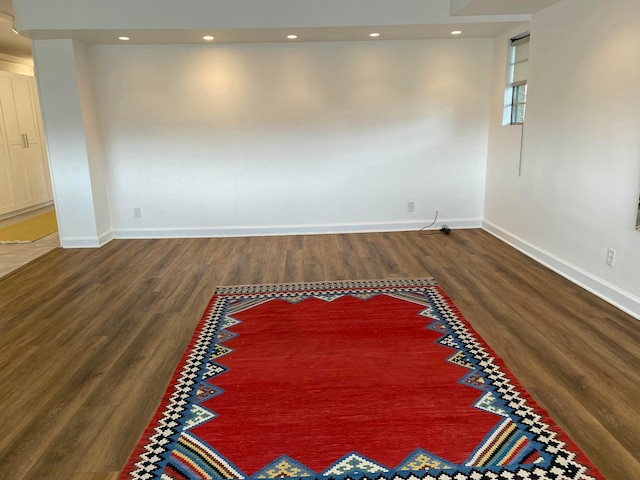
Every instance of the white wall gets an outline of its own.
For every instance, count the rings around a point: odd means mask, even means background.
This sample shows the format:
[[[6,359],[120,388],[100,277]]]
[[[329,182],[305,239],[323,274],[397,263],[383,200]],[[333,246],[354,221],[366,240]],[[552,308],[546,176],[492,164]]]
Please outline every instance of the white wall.
[[[437,209],[450,226],[480,226],[483,210],[491,73],[492,41],[487,39],[416,41],[192,46],[90,46],[89,51],[94,91],[104,140],[112,227],[116,237],[211,235],[379,230],[418,228],[432,219]],[[416,201],[416,212],[407,213],[407,201]],[[132,218],[135,207],[142,208],[142,219]]]
[[[95,216],[95,220],[98,237],[102,243],[111,238],[111,225],[105,176],[105,161],[103,145],[98,120],[97,109],[91,80],[87,46],[81,42],[74,41],[74,55],[76,70],[76,76],[78,84],[78,93],[80,97],[82,124],[84,129],[88,164]]]
[[[99,150],[96,140],[100,137],[95,132],[95,120],[92,116],[90,88],[87,88],[86,48],[80,42],[62,39],[58,40],[38,40],[33,42],[33,52],[37,67],[37,79],[43,123],[47,145],[61,243],[62,247],[97,247],[111,239],[105,182],[100,159],[94,156]]]
[[[519,127],[502,126],[507,35],[496,39],[495,48],[485,212],[486,226],[489,230],[560,272],[640,318],[640,233],[634,229],[640,185],[640,64],[636,59],[640,46],[640,3],[636,0],[565,0],[535,14],[531,24],[529,94],[524,132],[522,176],[518,178]],[[605,265],[606,253],[609,246],[617,250],[615,268]]]

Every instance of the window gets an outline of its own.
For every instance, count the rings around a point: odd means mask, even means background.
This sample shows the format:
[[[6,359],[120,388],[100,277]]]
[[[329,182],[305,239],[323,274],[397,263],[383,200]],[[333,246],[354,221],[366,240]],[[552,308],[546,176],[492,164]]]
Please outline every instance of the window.
[[[510,74],[511,99],[510,106],[510,124],[520,124],[524,123],[526,107],[527,89],[528,60],[529,56],[529,33],[521,36],[511,39],[511,53]]]
[[[527,84],[522,85],[514,86],[513,90],[511,106],[511,124],[523,124],[525,116],[526,104]]]

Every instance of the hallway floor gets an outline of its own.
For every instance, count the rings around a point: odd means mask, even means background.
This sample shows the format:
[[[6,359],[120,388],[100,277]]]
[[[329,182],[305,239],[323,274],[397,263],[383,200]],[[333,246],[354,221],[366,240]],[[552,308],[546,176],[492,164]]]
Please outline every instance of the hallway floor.
[[[30,243],[0,244],[0,279],[52,250],[60,247],[58,231],[42,238]],[[8,218],[0,220],[0,227],[11,225],[19,222],[31,217],[45,213],[54,209],[53,204],[42,208]]]

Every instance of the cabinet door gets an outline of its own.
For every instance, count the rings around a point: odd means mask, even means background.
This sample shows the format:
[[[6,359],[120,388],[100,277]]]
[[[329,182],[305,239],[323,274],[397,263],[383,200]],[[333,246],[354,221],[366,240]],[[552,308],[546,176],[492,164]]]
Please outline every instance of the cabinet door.
[[[48,170],[45,164],[45,157],[42,146],[37,112],[38,105],[32,87],[34,81],[33,77],[15,75],[12,79],[13,92],[17,121],[20,134],[25,136],[24,142],[26,146],[23,159],[27,173],[32,204],[43,203],[51,199]]]
[[[40,139],[39,131],[37,123],[35,109],[36,104],[32,94],[31,83],[31,77],[15,75],[12,79],[13,94],[14,98],[18,129],[21,135],[27,135],[27,139],[30,145],[37,144],[39,149]]]
[[[18,126],[14,96],[11,76],[3,76],[0,76],[0,104],[6,142],[6,147],[8,151],[10,160],[10,168],[12,175],[12,179],[14,203],[15,209],[21,209],[34,205],[29,184],[29,174],[25,160],[26,140],[21,134]]]
[[[8,213],[17,209],[17,208],[14,196],[13,177],[9,152],[6,144],[0,134],[0,214]]]
[[[13,178],[14,196],[16,209],[22,209],[34,205],[33,197],[30,184],[30,173],[29,169],[30,165],[29,158],[28,149],[21,146],[9,145],[9,150],[11,167]]]
[[[2,104],[0,100],[0,214],[11,212],[18,208],[15,200],[12,167],[8,144],[5,137],[5,131],[2,112]]]
[[[19,126],[14,95],[12,77],[2,75],[0,78],[0,100],[2,107],[2,114],[6,135],[6,139],[9,145],[14,146],[19,146],[24,148],[25,140]]]
[[[48,187],[49,176],[44,163],[40,145],[35,144],[30,144],[29,148],[23,150],[23,160],[25,163],[25,168],[28,173],[29,188],[33,204],[38,204],[46,202],[50,200],[50,190]]]
[[[11,168],[13,176],[14,198],[18,209],[24,208],[46,202],[50,199],[49,192],[47,185],[48,178],[42,160],[40,149],[33,146],[26,148],[20,145],[10,145],[9,149]]]
[[[6,147],[9,153],[15,209],[20,209],[46,202],[51,199],[48,170],[45,165],[35,101],[32,88],[33,79],[27,76],[3,74],[0,78],[0,102],[6,142]]]

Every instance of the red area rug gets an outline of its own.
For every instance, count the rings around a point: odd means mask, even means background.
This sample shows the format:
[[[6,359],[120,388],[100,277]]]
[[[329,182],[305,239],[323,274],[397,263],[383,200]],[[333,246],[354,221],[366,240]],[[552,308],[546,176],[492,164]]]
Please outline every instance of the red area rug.
[[[121,477],[134,479],[269,478],[495,480],[582,480],[603,478],[522,388],[432,279],[234,287],[218,288],[175,373],[154,418],[131,457]]]

